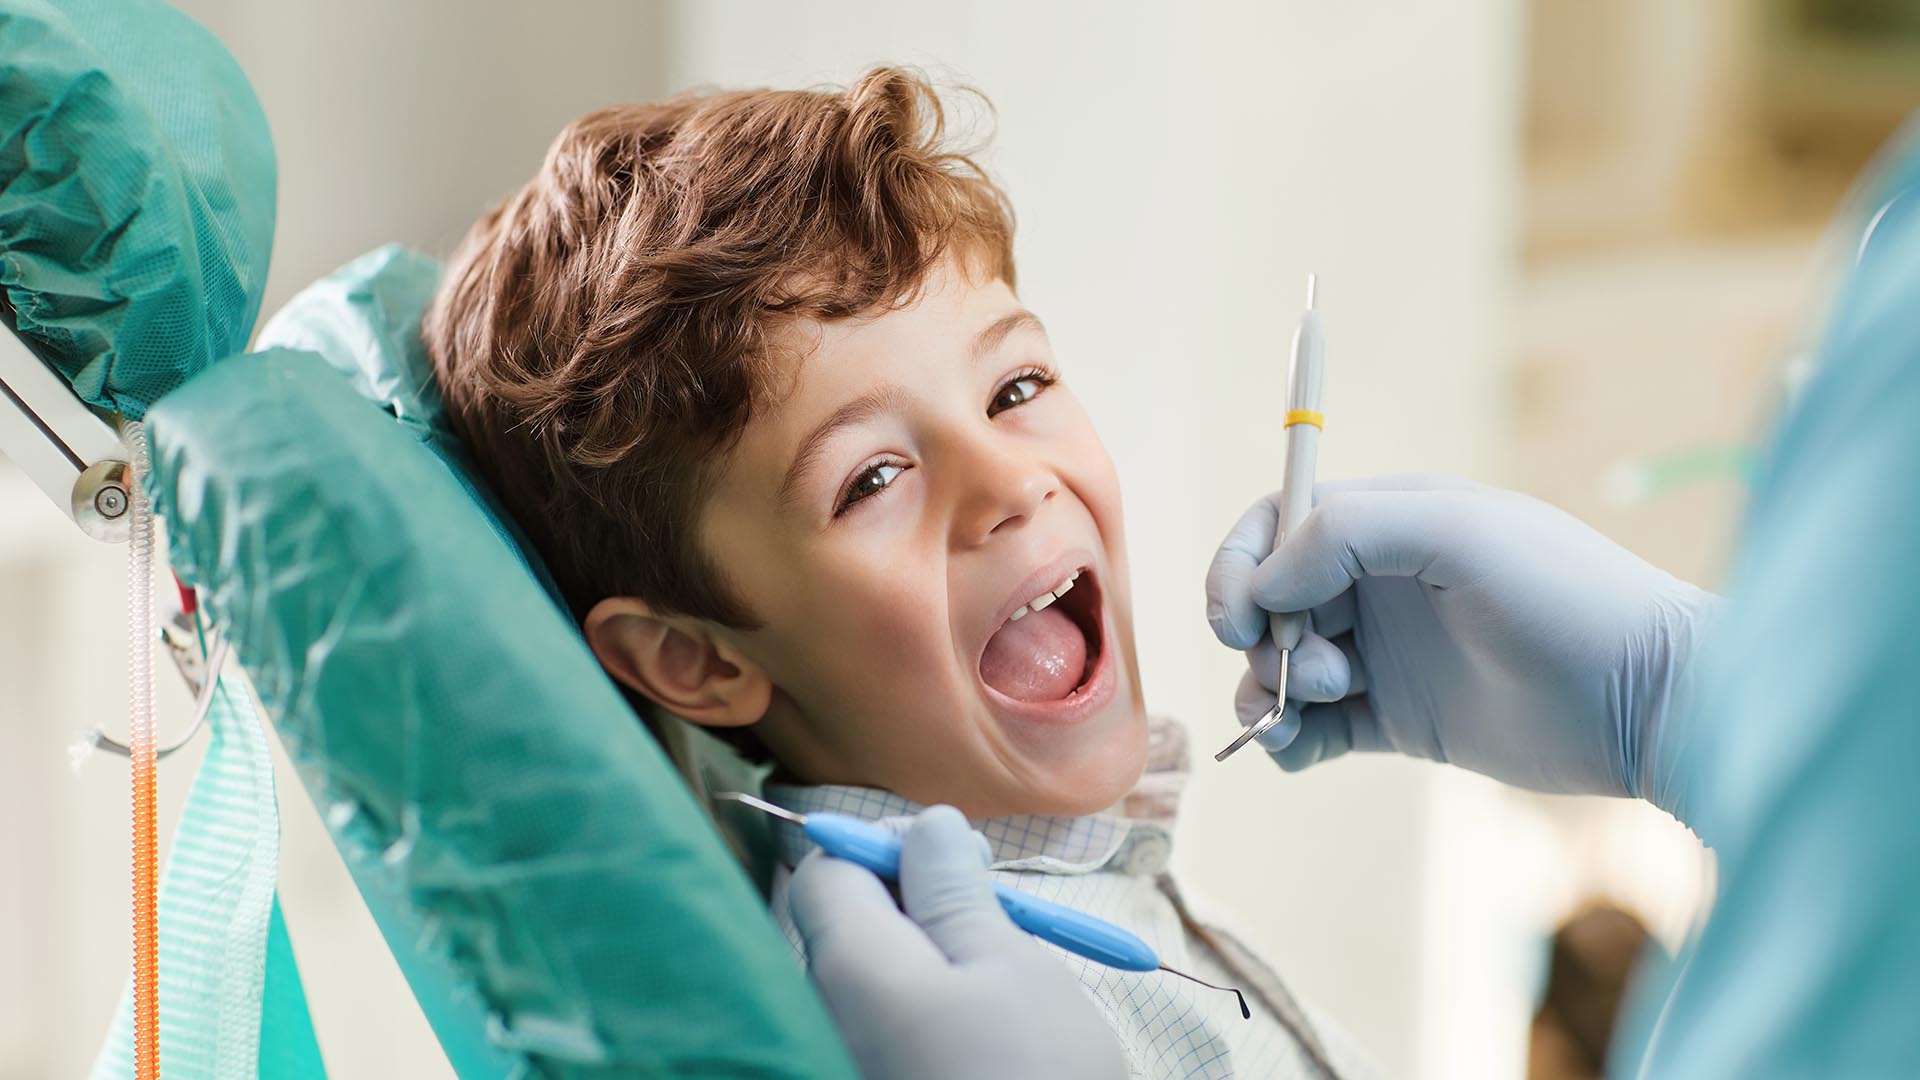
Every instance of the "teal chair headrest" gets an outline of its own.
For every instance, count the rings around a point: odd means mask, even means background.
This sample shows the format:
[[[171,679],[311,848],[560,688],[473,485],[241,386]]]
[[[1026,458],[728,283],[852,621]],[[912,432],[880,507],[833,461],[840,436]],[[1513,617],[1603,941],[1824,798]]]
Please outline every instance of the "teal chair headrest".
[[[318,354],[364,399],[378,405],[443,461],[452,477],[477,505],[489,525],[558,605],[563,603],[552,578],[498,501],[475,478],[473,467],[458,439],[445,426],[437,384],[419,332],[419,322],[436,289],[441,269],[437,260],[397,245],[387,245],[356,259],[303,290],[262,326],[257,347],[302,350]]]

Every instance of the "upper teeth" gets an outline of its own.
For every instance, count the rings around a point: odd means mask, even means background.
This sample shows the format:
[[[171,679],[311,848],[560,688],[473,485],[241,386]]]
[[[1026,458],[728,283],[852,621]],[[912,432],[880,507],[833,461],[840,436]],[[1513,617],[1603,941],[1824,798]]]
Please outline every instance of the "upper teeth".
[[[1080,570],[1075,570],[1057,586],[1048,591],[1044,592],[1013,612],[1008,621],[1017,621],[1030,612],[1037,612],[1044,609],[1071,589],[1075,580],[1080,576]]]

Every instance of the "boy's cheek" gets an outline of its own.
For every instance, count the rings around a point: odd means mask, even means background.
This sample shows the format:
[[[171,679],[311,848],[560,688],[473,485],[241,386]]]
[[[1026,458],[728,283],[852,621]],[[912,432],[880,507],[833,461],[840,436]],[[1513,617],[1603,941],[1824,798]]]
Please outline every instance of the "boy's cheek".
[[[1082,478],[1082,496],[1109,546],[1115,554],[1123,557],[1125,549],[1124,522],[1121,488],[1116,468],[1104,445],[1089,429],[1086,442],[1078,449],[1076,456]]]
[[[790,669],[808,683],[821,702],[887,714],[930,694],[945,696],[960,689],[951,686],[952,638],[942,613],[937,615],[925,597],[908,590],[891,590],[882,597],[845,597],[812,610],[838,613],[838,617],[806,621],[805,630],[790,641]],[[876,663],[874,657],[887,657],[887,663]]]

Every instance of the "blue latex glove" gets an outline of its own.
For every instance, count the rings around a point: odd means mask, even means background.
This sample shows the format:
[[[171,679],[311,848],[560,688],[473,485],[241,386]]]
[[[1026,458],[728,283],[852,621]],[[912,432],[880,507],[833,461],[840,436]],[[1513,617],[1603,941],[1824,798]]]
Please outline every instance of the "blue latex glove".
[[[868,1080],[990,1077],[999,1080],[1111,1080],[1128,1075],[1118,1040],[1065,966],[1009,920],[992,891],[981,840],[952,807],[936,806],[921,813],[904,838],[901,859],[901,913],[881,879],[851,863],[814,852],[795,870],[790,889],[791,914],[806,944],[811,973],[862,1073]]]
[[[1268,633],[1270,612],[1310,611],[1312,628],[1290,657],[1289,699],[1306,704],[1297,723],[1280,724],[1261,741],[1282,767],[1293,771],[1353,750],[1390,750],[1459,765],[1515,785],[1551,792],[1644,796],[1679,816],[1673,754],[1661,754],[1661,733],[1713,596],[1658,570],[1569,515],[1528,496],[1448,478],[1414,476],[1319,484],[1315,509],[1276,554],[1272,550],[1278,495],[1259,500],[1235,525],[1216,555],[1207,579],[1208,619],[1222,642],[1248,652],[1250,667],[1236,699],[1242,724],[1253,723],[1273,705],[1279,654]]]

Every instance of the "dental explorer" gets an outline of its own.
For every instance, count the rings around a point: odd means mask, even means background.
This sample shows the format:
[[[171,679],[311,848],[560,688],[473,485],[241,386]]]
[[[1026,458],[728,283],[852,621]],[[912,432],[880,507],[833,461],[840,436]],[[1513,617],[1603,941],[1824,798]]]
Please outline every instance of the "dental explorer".
[[[1103,920],[996,883],[993,891],[1014,924],[1033,935],[1070,952],[1109,967],[1135,972],[1163,971],[1211,989],[1234,993],[1244,1019],[1252,1018],[1244,993],[1236,988],[1210,983],[1161,963],[1151,947],[1130,932]],[[831,855],[852,862],[888,881],[898,881],[902,839],[879,825],[849,815],[826,812],[800,814],[742,791],[715,792],[714,798],[735,801],[800,826],[809,839]]]
[[[1307,303],[1293,339],[1289,371],[1288,410],[1284,416],[1285,462],[1274,548],[1278,549],[1286,536],[1299,527],[1311,509],[1319,439],[1325,421],[1320,409],[1324,379],[1326,342],[1317,307],[1317,275],[1307,275]],[[1278,724],[1285,718],[1291,649],[1281,643],[1298,638],[1305,629],[1305,613],[1272,614],[1270,628],[1273,641],[1280,649],[1276,704],[1266,716],[1249,727],[1214,757],[1220,763]]]

